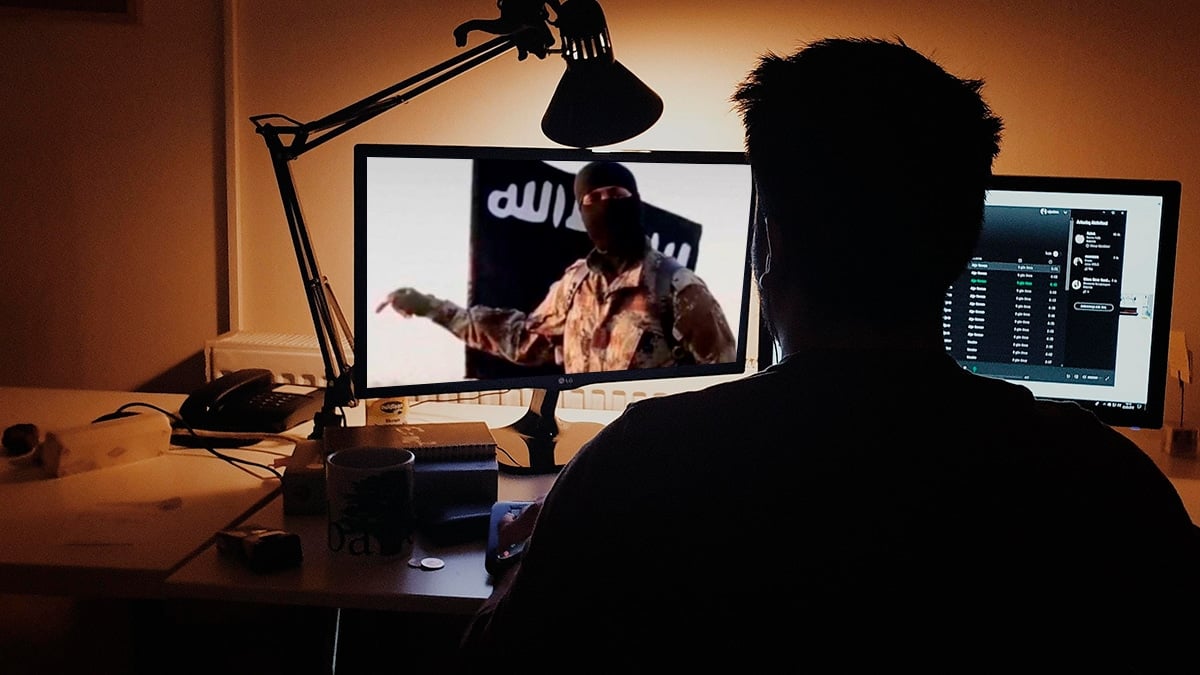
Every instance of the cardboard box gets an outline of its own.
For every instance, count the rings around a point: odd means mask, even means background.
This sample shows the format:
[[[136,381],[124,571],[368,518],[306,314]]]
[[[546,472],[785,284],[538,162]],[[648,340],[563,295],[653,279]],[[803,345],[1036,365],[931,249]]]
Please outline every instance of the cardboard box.
[[[282,474],[281,489],[285,514],[324,514],[327,509],[325,482],[324,446],[322,440],[299,440]]]

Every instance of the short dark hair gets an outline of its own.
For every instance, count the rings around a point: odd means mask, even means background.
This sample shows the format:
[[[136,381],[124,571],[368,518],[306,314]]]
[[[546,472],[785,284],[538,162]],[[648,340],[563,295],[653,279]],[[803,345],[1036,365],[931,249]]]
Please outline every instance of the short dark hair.
[[[732,99],[744,123],[746,149],[768,218],[786,230],[787,251],[772,251],[794,273],[822,290],[828,312],[879,299],[881,288],[893,299],[941,295],[964,268],[977,244],[983,216],[983,201],[1004,126],[980,95],[983,80],[958,78],[902,42],[871,38],[828,38],[811,43],[786,57],[767,52],[736,90]]]

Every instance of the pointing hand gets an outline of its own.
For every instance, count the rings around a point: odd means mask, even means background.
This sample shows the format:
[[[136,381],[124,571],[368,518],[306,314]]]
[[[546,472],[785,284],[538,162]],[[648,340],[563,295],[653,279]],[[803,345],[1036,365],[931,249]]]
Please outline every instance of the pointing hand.
[[[389,293],[386,299],[377,306],[376,313],[381,312],[390,305],[396,312],[406,316],[425,316],[432,312],[436,305],[436,299],[429,295],[411,288],[403,287]]]

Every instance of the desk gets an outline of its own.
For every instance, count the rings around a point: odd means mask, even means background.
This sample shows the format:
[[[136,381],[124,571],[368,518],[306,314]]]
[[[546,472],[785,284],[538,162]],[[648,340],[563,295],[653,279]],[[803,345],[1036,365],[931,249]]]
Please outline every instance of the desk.
[[[492,590],[483,567],[483,543],[441,548],[430,547],[418,538],[414,556],[433,555],[446,561],[444,569],[433,571],[409,568],[404,561],[378,564],[332,559],[325,547],[325,517],[285,515],[278,498],[248,517],[248,521],[296,532],[301,538],[305,558],[300,568],[266,575],[255,574],[210,547],[170,576],[165,586],[168,596],[221,600],[321,606],[348,609],[409,611],[457,614],[472,613]],[[1200,523],[1200,460],[1170,457],[1161,451],[1158,430],[1125,430],[1126,434],[1151,456],[1177,487],[1194,521]],[[460,419],[482,419],[491,426],[507,423],[521,413],[512,407],[437,403],[412,408],[411,421],[450,421]],[[528,499],[547,492],[554,476],[514,476],[501,474],[498,487],[499,499]],[[611,420],[613,414],[579,410],[559,411],[565,419],[605,422]]]
[[[0,459],[0,592],[125,597],[156,597],[169,573],[212,542],[215,534],[269,501],[279,490],[279,480],[262,471],[258,476],[199,450],[177,450],[150,459],[57,478],[48,477],[40,468]],[[16,423],[35,423],[42,432],[85,424],[129,402],[143,402],[176,412],[184,395],[0,387],[0,429]],[[255,462],[271,464],[272,455],[242,449],[236,453]],[[279,443],[276,451],[290,455],[291,444]]]
[[[414,570],[403,563],[371,566],[331,559],[325,551],[325,517],[283,515],[277,479],[256,477],[200,451],[174,451],[157,458],[52,480],[0,463],[0,592],[130,597],[169,597],[459,614],[473,611],[491,591],[483,567],[483,542],[443,548],[430,547],[418,539],[416,552],[442,558],[447,566],[437,571]],[[46,430],[86,423],[128,402],[141,401],[174,411],[183,400],[183,395],[0,387],[0,425],[31,422]],[[216,531],[246,520],[289,530],[301,535],[305,560],[300,569],[260,576],[221,556],[212,545]],[[1200,523],[1200,459],[1170,457],[1162,452],[1158,430],[1124,430],[1159,465],[1178,489],[1193,520]],[[516,420],[525,410],[515,407],[430,402],[411,408],[411,420],[431,422],[476,419],[495,427]],[[555,476],[502,476],[497,487],[500,499],[529,499],[547,492]],[[558,412],[564,420],[607,422],[615,415],[611,412],[565,409]],[[349,424],[361,424],[366,410],[361,405],[346,412]],[[246,450],[230,451],[260,462],[271,456]],[[292,431],[295,436],[307,435],[303,427]],[[284,443],[275,450],[291,452]]]
[[[484,547],[483,541],[447,547],[432,547],[418,535],[413,557],[434,556],[446,562],[442,570],[411,569],[404,560],[386,562],[340,559],[330,555],[326,547],[326,519],[324,515],[284,515],[280,498],[248,516],[246,521],[287,530],[300,536],[304,560],[299,568],[267,574],[256,574],[210,547],[170,576],[164,588],[168,597],[305,605],[349,609],[383,610],[454,614],[471,614],[492,591],[483,565]],[[409,415],[412,422],[481,420],[493,427],[513,422],[525,412],[519,407],[429,402],[411,408]],[[545,494],[556,476],[516,476],[500,473],[498,485],[499,500],[529,500]],[[562,420],[608,422],[615,416],[612,412],[563,409],[558,413]],[[362,423],[363,405],[348,412],[348,424]]]

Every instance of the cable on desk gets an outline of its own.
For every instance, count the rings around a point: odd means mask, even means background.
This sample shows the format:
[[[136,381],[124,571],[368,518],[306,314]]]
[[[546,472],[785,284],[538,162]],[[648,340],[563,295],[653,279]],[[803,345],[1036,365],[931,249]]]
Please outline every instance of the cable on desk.
[[[292,444],[302,441],[301,437],[285,434],[266,432],[248,432],[201,430],[190,430],[189,437],[200,440],[208,439],[219,440],[246,440],[256,442],[267,440],[277,440]],[[236,447],[244,451],[255,452],[283,457],[289,457],[290,453],[238,444]],[[198,444],[199,449],[209,449],[203,444]]]
[[[158,406],[142,402],[129,402],[117,408],[116,413],[120,414],[133,407],[143,407],[151,409],[166,415],[172,422],[181,425],[194,437],[203,438],[200,434],[178,415]],[[244,459],[218,452],[210,443],[202,448],[216,457],[223,460],[232,465],[237,464],[259,468],[270,472],[275,478],[282,479],[282,474],[275,468],[265,464]]]

